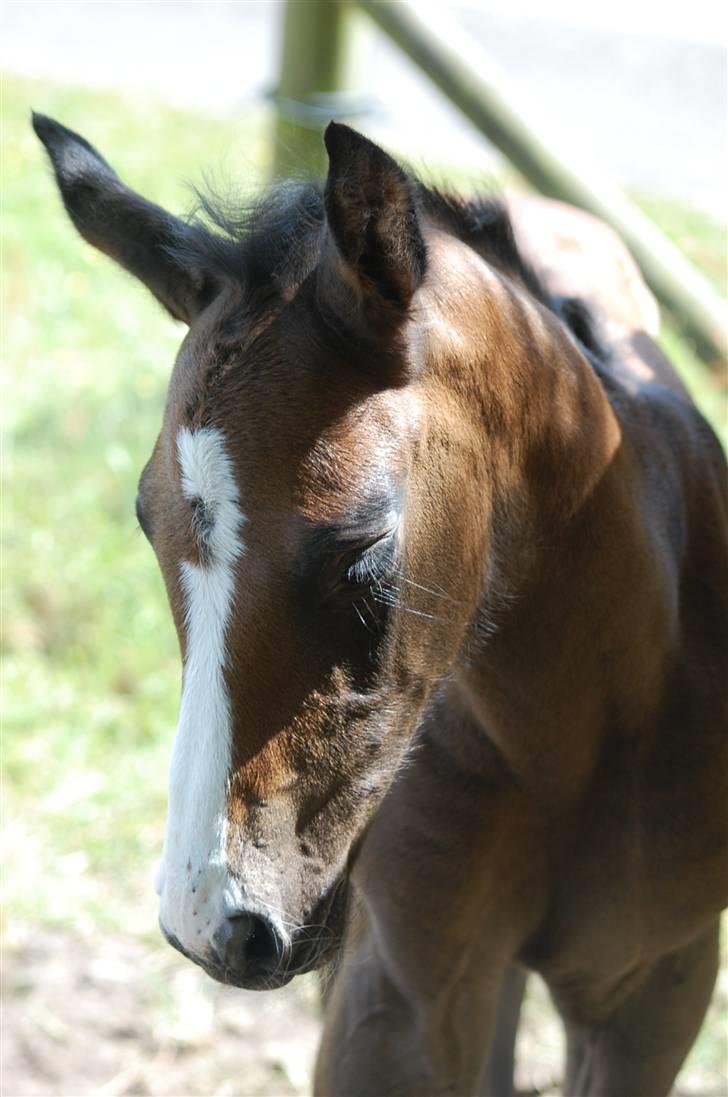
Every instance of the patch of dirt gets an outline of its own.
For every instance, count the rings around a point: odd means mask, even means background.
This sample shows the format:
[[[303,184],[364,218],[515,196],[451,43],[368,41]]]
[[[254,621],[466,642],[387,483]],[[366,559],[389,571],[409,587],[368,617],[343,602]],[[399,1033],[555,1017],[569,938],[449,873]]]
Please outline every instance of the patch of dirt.
[[[287,1097],[308,1092],[319,1029],[315,983],[304,981],[282,991],[259,994],[221,987],[169,949],[154,948],[128,938],[86,939],[65,931],[35,930],[3,949],[2,978],[2,1092],[5,1097],[83,1097],[89,1093],[105,1097],[243,1097]]]

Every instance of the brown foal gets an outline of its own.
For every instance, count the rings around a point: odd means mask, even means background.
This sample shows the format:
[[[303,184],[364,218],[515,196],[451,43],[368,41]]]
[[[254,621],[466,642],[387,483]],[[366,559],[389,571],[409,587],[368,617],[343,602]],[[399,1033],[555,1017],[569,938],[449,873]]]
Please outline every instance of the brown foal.
[[[257,989],[282,985],[299,972],[335,965],[315,1086],[328,1097],[511,1094],[514,1038],[526,968],[542,973],[567,1029],[566,1093],[607,1097],[658,1097],[667,1093],[702,1021],[716,974],[719,912],[728,899],[727,557],[728,525],[725,466],[720,446],[653,342],[657,311],[629,256],[607,228],[572,209],[533,199],[469,202],[428,190],[374,144],[343,125],[329,126],[326,187],[290,184],[233,219],[206,203],[218,230],[178,220],[130,191],[86,141],[53,121],[36,115],[68,211],[82,235],[134,273],[189,330],[174,368],[161,432],[140,482],[137,512],[163,571],[182,650],[184,678],[160,879],[160,924],[170,942],[220,980]]]

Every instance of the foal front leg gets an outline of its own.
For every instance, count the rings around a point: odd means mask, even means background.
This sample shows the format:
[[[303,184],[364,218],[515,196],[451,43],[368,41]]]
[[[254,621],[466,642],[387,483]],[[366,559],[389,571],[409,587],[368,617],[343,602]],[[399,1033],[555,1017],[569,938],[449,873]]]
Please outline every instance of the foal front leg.
[[[518,1025],[527,979],[527,971],[521,966],[514,963],[507,970],[500,989],[491,1043],[479,1088],[480,1097],[513,1097],[514,1091],[515,1050]]]
[[[363,903],[328,1005],[314,1092],[321,1097],[467,1097],[476,1093],[491,1035],[501,986],[513,957],[543,915],[544,889],[532,866],[545,863],[537,847],[539,827],[521,793],[504,777],[465,781],[438,754],[436,744],[425,742],[380,809],[362,850],[356,870],[357,887]]]
[[[347,955],[327,1004],[325,1029],[318,1060],[314,1091],[317,1097],[407,1097],[474,1096],[482,1066],[485,1045],[497,999],[497,988],[461,972],[438,994],[422,995],[396,978],[378,944],[376,932],[368,929],[363,940]]]
[[[717,922],[689,944],[658,961],[634,990],[597,1024],[581,1024],[566,1013],[567,1043],[567,1066],[564,1092],[570,1097],[667,1097],[678,1072],[697,1035],[710,1001],[719,963],[719,926]]]

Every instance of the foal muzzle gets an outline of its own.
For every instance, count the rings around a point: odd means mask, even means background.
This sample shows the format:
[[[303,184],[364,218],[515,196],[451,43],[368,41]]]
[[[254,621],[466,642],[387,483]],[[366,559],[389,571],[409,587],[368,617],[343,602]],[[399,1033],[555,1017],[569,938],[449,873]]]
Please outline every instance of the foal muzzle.
[[[345,923],[347,900],[346,881],[340,880],[323,898],[314,911],[309,922],[303,924],[291,936],[269,916],[258,911],[241,910],[226,917],[215,930],[205,951],[197,954],[185,948],[176,936],[168,931],[160,919],[160,928],[168,943],[206,971],[215,980],[229,985],[252,990],[277,989],[287,984],[294,976],[316,970],[336,953],[341,942]]]

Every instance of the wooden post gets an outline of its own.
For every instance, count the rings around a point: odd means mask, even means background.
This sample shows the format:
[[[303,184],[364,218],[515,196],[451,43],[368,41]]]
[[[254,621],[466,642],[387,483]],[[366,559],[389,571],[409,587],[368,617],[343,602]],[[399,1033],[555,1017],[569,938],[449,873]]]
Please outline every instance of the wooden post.
[[[352,12],[339,0],[287,0],[285,8],[279,85],[275,97],[278,114],[275,134],[274,175],[278,177],[323,175],[325,166],[322,132],[329,120],[343,111],[339,95],[345,76],[345,51],[347,24]]]
[[[357,0],[358,5],[396,44],[541,193],[579,206],[610,224],[627,244],[660,302],[668,308],[706,362],[718,369],[725,361],[728,324],[725,301],[652,222],[617,191],[587,177],[546,144],[503,94],[501,77],[486,54],[454,24],[439,17],[438,7],[407,0]]]

